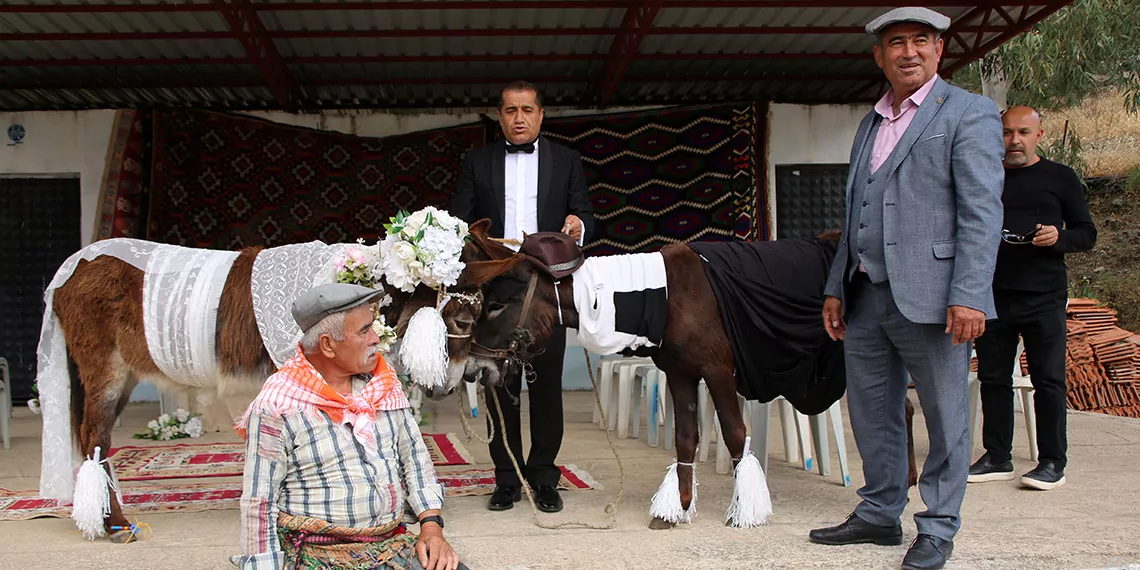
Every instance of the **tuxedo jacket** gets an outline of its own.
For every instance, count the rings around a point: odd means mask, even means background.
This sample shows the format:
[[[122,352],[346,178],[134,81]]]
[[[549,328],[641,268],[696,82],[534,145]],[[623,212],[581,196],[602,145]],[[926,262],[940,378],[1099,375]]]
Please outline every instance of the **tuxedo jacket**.
[[[536,142],[539,154],[537,213],[538,231],[561,231],[568,215],[576,215],[583,222],[583,244],[588,243],[593,236],[595,222],[588,196],[588,188],[579,152],[549,141],[545,136],[539,136]],[[485,218],[491,219],[490,237],[502,238],[504,234],[505,202],[505,139],[501,138],[488,146],[468,152],[464,159],[455,195],[449,213],[469,223]]]

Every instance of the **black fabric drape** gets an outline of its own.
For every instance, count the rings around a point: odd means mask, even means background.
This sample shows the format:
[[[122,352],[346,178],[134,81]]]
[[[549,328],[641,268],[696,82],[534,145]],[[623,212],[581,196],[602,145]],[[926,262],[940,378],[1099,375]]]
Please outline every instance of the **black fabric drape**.
[[[817,414],[827,410],[845,392],[845,375],[842,344],[829,338],[822,324],[823,291],[836,249],[833,244],[817,239],[785,239],[765,242],[695,242],[688,245],[702,257],[704,270],[714,292],[727,335],[732,345],[739,393],[748,399],[766,402],[783,395],[803,414]]]

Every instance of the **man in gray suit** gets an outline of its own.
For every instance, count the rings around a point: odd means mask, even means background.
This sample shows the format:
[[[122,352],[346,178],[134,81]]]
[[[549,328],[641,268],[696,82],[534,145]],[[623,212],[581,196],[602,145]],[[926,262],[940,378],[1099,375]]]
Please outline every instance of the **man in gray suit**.
[[[813,530],[809,537],[816,543],[839,545],[862,543],[897,545],[903,541],[900,518],[907,503],[908,460],[904,411],[908,370],[914,381],[929,431],[930,450],[918,484],[927,509],[914,515],[918,534],[903,560],[903,568],[942,568],[952,551],[969,468],[967,379],[971,341],[983,333],[986,319],[996,317],[991,288],[1002,222],[1003,150],[1001,117],[993,101],[948,85],[936,73],[950,19],[926,8],[898,8],[868,23],[866,30],[878,38],[873,54],[892,86],[860,125],[851,151],[846,204],[847,217],[841,245],[830,272],[823,312],[824,325],[833,339],[844,339],[850,421],[863,464],[865,484],[858,492],[862,500],[848,519],[838,526]]]

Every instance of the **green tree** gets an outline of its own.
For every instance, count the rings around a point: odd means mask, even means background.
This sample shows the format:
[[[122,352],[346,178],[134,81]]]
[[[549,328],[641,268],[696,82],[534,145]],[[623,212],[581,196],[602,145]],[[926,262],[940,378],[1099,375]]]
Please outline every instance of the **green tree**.
[[[1125,108],[1130,112],[1140,112],[1140,0],[1075,0],[1072,5],[1062,9],[1028,31],[1003,44],[980,61],[968,66],[953,77],[954,84],[981,93],[983,74],[991,78],[996,74],[1004,75],[1010,105],[1027,105],[1047,111],[1078,105],[1087,98],[1110,90],[1119,90],[1125,97]]]

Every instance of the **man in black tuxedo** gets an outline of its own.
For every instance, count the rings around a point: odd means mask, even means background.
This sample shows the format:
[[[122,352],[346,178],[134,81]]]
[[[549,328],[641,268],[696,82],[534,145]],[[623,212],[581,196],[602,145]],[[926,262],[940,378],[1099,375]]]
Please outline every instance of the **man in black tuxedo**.
[[[500,125],[505,138],[466,154],[450,213],[470,223],[485,218],[491,219],[489,236],[522,241],[524,235],[544,231],[560,231],[574,237],[580,245],[593,233],[594,223],[580,153],[551,142],[539,134],[544,114],[541,95],[533,84],[520,81],[509,84],[502,90],[498,109]],[[566,337],[565,328],[556,327],[548,348],[533,360],[535,380],[528,384],[531,422],[531,451],[525,461],[522,453],[519,400],[522,380],[517,376],[497,390],[506,425],[494,431],[490,452],[496,467],[496,488],[489,502],[489,510],[508,510],[521,498],[521,484],[503,444],[504,435],[528,482],[534,490],[537,507],[547,513],[562,510],[562,500],[557,490],[560,474],[555,462],[563,438],[562,374]],[[493,398],[487,398],[487,416],[489,423],[498,417]]]

